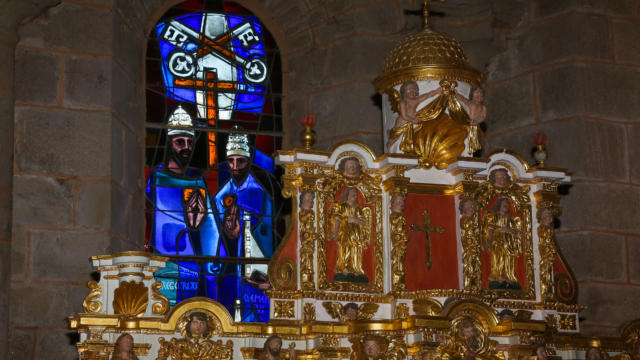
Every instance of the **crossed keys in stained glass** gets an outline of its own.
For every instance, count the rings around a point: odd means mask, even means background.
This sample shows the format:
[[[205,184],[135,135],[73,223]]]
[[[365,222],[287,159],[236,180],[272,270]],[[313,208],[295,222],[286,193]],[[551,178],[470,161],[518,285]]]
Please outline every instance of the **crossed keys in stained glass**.
[[[233,29],[213,39],[202,33],[197,32],[176,20],[171,20],[161,36],[181,50],[176,50],[170,55],[168,63],[169,69],[176,77],[185,78],[195,75],[197,69],[196,60],[210,53],[215,52],[230,63],[243,67],[245,76],[248,81],[254,83],[261,83],[266,79],[267,69],[264,60],[259,58],[247,59],[229,50],[224,46],[231,40],[238,39],[246,49],[253,44],[261,40],[249,22],[245,22]],[[197,50],[189,53],[182,49],[188,39],[194,43],[200,45]]]

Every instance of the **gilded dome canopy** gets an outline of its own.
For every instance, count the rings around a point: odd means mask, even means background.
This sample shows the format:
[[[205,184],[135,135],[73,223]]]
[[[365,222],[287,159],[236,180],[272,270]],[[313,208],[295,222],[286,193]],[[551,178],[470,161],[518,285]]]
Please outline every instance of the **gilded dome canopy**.
[[[470,66],[462,47],[455,39],[445,34],[433,30],[425,25],[425,29],[418,33],[410,35],[402,39],[386,57],[382,75],[377,78],[374,82],[377,91],[381,93],[394,86],[409,80],[457,80],[476,85],[482,80],[482,74]]]

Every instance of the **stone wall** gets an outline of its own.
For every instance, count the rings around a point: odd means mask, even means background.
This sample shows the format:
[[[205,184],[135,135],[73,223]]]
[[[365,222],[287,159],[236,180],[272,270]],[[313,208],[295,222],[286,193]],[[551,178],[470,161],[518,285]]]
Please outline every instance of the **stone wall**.
[[[558,241],[579,282],[579,303],[589,308],[580,315],[584,319],[580,325],[583,333],[616,335],[620,325],[629,320],[640,317],[640,309],[633,305],[640,294],[640,267],[636,258],[640,253],[640,180],[638,164],[640,125],[640,27],[640,1],[606,1],[584,0],[566,1],[540,0],[521,3],[520,12],[511,7],[512,14],[519,14],[511,24],[494,28],[496,45],[500,53],[492,59],[487,71],[487,104],[489,109],[487,142],[490,151],[509,147],[530,160],[533,134],[542,131],[548,134],[549,166],[566,168],[573,173],[573,183],[562,203],[564,211],[558,231]]]
[[[87,288],[90,255],[142,248],[143,238],[144,51],[148,32],[162,13],[177,1],[149,0],[13,1],[0,6],[10,18],[0,25],[0,55],[5,65],[0,78],[0,164],[11,171],[0,172],[0,256],[11,254],[11,265],[3,260],[0,267],[0,360],[7,351],[5,339],[9,338],[9,359],[72,358],[75,351],[64,317],[78,311]],[[587,331],[615,333],[615,327],[640,313],[630,302],[640,290],[640,267],[633,260],[640,252],[640,229],[637,221],[640,173],[634,166],[639,151],[638,102],[640,51],[639,1],[555,0],[451,0],[433,5],[433,26],[456,37],[462,42],[473,65],[487,73],[487,104],[489,108],[487,149],[508,147],[528,157],[532,133],[545,130],[549,135],[550,165],[565,167],[574,172],[575,183],[563,203],[565,210],[558,238],[581,284],[580,303],[590,306],[582,326]],[[345,139],[361,140],[379,154],[382,150],[380,108],[371,81],[380,73],[385,55],[404,35],[421,29],[421,0],[237,0],[262,18],[280,46],[283,58],[285,147],[299,146],[300,118],[305,112],[318,114],[318,149],[327,149]]]

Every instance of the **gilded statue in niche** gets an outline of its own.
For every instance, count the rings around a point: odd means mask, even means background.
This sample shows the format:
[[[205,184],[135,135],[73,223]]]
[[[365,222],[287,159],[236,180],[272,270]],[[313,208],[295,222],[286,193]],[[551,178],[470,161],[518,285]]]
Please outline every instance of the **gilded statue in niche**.
[[[134,340],[132,336],[128,333],[124,333],[118,337],[116,341],[113,354],[111,358],[113,360],[138,360],[138,358],[134,352]]]
[[[285,358],[281,355],[282,350],[282,338],[278,335],[273,334],[265,341],[262,352],[258,358],[258,360],[281,360]],[[293,360],[297,359],[297,356],[295,348],[295,343],[290,343],[287,351],[289,355],[288,359]]]
[[[462,259],[463,263],[464,285],[464,289],[468,290],[477,291],[481,289],[481,265],[480,242],[480,229],[476,209],[476,203],[474,199],[467,197],[461,200],[459,204],[460,218],[461,239],[463,250]]]
[[[316,194],[318,201],[316,254],[317,258],[317,281],[319,289],[356,292],[377,292],[382,290],[382,190],[380,176],[372,176],[365,172],[362,162],[357,153],[345,152],[337,160],[336,168],[332,171],[328,171],[317,182]]]
[[[337,242],[337,261],[335,269],[336,274],[334,278],[335,281],[368,282],[369,280],[365,274],[363,267],[363,250],[370,245],[371,212],[369,208],[360,206],[358,197],[359,193],[357,187],[348,187],[342,192],[338,201],[331,205],[329,212],[329,225],[330,235],[329,240]]]
[[[306,290],[310,290],[314,289],[314,270],[313,257],[315,245],[315,214],[313,210],[315,195],[313,191],[303,191],[300,195],[300,199],[301,209],[299,213],[300,233],[300,240],[301,244],[300,251],[300,271],[302,288]]]
[[[555,242],[554,223],[554,216],[552,208],[543,208],[538,211],[537,218],[539,225],[537,230],[539,239],[539,243],[538,247],[540,256],[540,260],[539,264],[540,270],[540,286],[543,299],[547,299],[551,300],[554,298],[553,291],[553,266],[557,250]]]
[[[212,360],[233,359],[233,344],[231,339],[224,344],[219,340],[215,342],[209,339],[213,334],[215,327],[212,318],[203,312],[196,311],[188,314],[181,319],[177,326],[177,330],[182,334],[183,338],[173,338],[168,342],[162,337],[158,340],[161,346],[158,351],[157,360]]]
[[[483,287],[493,290],[526,290],[523,292],[510,292],[504,296],[519,298],[535,298],[533,253],[532,245],[531,210],[528,186],[521,186],[513,182],[507,168],[500,167],[492,169],[486,182],[479,184],[473,193],[473,197],[478,206],[478,222],[481,228],[480,237]],[[498,162],[497,166],[504,166]]]
[[[391,198],[391,213],[389,219],[391,227],[391,242],[393,247],[391,251],[392,267],[392,285],[394,291],[399,291],[406,290],[405,271],[405,256],[407,248],[407,243],[408,239],[406,229],[406,218],[404,214],[405,204],[405,196],[401,194],[394,194]]]
[[[489,288],[516,289],[521,289],[515,274],[515,266],[516,258],[520,256],[522,252],[522,239],[521,235],[522,227],[522,222],[520,218],[516,217],[511,214],[511,204],[509,199],[503,197],[496,200],[488,213],[484,216],[483,223],[483,247],[491,252],[491,272],[489,276]]]

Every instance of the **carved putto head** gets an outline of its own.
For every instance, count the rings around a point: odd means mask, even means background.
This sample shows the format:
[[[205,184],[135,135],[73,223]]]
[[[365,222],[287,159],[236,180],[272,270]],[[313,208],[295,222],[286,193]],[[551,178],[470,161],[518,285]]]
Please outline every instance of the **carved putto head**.
[[[472,198],[464,198],[460,200],[459,207],[460,215],[463,216],[471,216],[475,213],[476,209],[476,201]]]
[[[185,338],[210,338],[215,328],[212,317],[206,313],[201,311],[196,311],[183,316],[178,324],[177,329]]]
[[[339,162],[338,168],[339,172],[345,176],[351,178],[356,177],[362,174],[362,166],[358,158],[354,157],[345,157]]]
[[[489,177],[489,181],[495,186],[499,188],[505,187],[511,184],[512,182],[511,178],[507,169],[499,168],[491,171]]]

